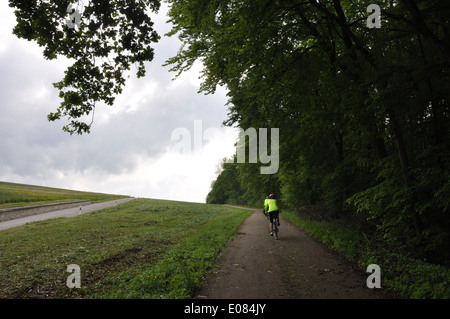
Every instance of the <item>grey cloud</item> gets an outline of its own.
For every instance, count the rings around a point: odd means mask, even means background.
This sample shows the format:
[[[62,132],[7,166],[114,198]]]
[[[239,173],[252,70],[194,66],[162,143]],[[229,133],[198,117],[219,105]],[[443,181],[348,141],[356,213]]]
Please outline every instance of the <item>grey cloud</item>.
[[[193,133],[194,120],[203,120],[203,130],[212,127],[219,127],[226,116],[226,98],[223,94],[209,95],[197,94],[199,87],[187,81],[172,81],[174,74],[169,72],[167,67],[161,66],[167,58],[176,54],[179,44],[175,38],[163,38],[155,47],[155,60],[147,64],[147,75],[137,80],[133,73],[127,81],[127,87],[111,108],[101,105],[96,107],[94,125],[89,135],[71,136],[61,130],[66,121],[47,122],[47,114],[56,110],[60,102],[57,90],[53,88],[52,83],[60,80],[67,65],[64,61],[45,61],[41,54],[36,54],[35,44],[29,44],[12,36],[8,38],[7,49],[0,53],[0,181],[3,176],[15,176],[28,177],[32,180],[43,179],[51,179],[56,176],[77,175],[83,176],[87,172],[95,172],[100,176],[129,174],[136,170],[142,161],[150,159],[155,161],[164,155],[171,143],[171,132],[180,127],[186,128]],[[168,31],[168,26],[158,32],[162,35]],[[33,46],[33,51],[25,50],[28,45]],[[110,120],[103,121],[106,114]],[[161,29],[162,20],[157,21]],[[136,104],[131,105],[130,99]]]
[[[154,93],[149,92],[145,102],[141,102],[135,111],[114,113],[110,116],[110,120],[105,123],[95,120],[91,134],[80,136],[69,136],[61,131],[61,127],[65,124],[64,120],[51,123],[46,120],[46,116],[49,112],[54,111],[59,103],[57,92],[50,84],[58,76],[62,76],[61,67],[56,67],[49,72],[48,63],[22,52],[10,52],[0,55],[2,102],[1,106],[3,115],[0,121],[0,134],[2,141],[2,153],[0,163],[11,168],[15,173],[30,175],[40,173],[43,169],[68,170],[77,170],[81,172],[90,168],[114,174],[132,171],[138,163],[138,158],[144,156],[156,159],[163,154],[170,142],[171,132],[178,127],[192,128],[194,119],[204,120],[204,129],[211,126],[219,126],[223,118],[223,103],[218,103],[217,97],[196,94],[198,88],[189,83],[179,82],[174,83],[170,80],[173,76],[165,68],[154,66],[150,68],[146,77],[139,79],[131,78],[130,83],[138,88],[148,82],[153,82],[156,88]],[[123,105],[116,105],[111,108],[97,106],[96,116],[100,117],[102,112],[107,113]],[[31,99],[40,88],[46,88],[47,94],[44,98]],[[167,89],[170,85],[176,85],[176,90]]]

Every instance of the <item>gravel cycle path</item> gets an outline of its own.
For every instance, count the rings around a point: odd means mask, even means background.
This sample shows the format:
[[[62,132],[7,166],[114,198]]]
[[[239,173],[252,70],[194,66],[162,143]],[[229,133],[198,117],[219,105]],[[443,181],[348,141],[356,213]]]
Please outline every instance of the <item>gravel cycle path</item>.
[[[231,240],[226,251],[219,260],[216,269],[206,276],[204,287],[197,295],[197,299],[332,299],[379,299],[390,298],[382,287],[371,289],[367,287],[366,280],[370,274],[363,271],[343,257],[325,246],[291,223],[287,221],[280,215],[280,239],[276,240],[269,235],[268,221],[261,210],[255,210],[244,222]]]

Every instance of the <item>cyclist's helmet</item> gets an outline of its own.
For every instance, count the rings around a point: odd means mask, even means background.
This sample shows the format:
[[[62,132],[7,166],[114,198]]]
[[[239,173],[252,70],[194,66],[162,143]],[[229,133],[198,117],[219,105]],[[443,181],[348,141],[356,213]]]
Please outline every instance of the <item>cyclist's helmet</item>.
[[[275,197],[275,193],[274,195],[273,193],[269,195],[270,200],[271,199],[274,199]]]

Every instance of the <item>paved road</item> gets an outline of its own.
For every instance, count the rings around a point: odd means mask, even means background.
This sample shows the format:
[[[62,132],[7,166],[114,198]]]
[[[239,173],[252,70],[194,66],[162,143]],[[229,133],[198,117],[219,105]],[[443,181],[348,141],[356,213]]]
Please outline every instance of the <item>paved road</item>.
[[[31,222],[61,217],[71,217],[76,216],[80,214],[80,207],[76,207],[40,214],[26,217],[0,222],[0,230],[14,227],[26,224]],[[133,200],[135,198],[125,198],[111,201],[98,203],[82,206],[81,210],[81,214],[113,206]]]
[[[385,294],[384,289],[369,289],[366,284],[368,275],[341,256],[327,248],[302,230],[282,218],[280,213],[280,239],[276,240],[269,235],[268,222],[261,210],[257,210],[246,219],[232,239],[226,252],[220,261],[217,269],[207,276],[204,288],[196,297],[202,299],[289,299],[306,298],[319,299],[334,298],[368,299],[391,298]]]

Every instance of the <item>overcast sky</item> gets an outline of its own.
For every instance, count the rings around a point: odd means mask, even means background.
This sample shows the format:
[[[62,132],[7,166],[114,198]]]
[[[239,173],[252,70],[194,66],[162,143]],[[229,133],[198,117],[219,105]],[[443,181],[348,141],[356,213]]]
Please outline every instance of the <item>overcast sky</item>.
[[[166,15],[167,8],[165,2],[155,22],[155,28],[161,36],[160,42],[155,45],[155,59],[147,65],[146,77],[139,79],[132,73],[121,96],[117,97],[114,107],[96,107],[95,120],[90,134],[71,136],[60,129],[68,123],[64,119],[54,122],[47,121],[47,114],[56,110],[60,102],[57,91],[51,84],[61,80],[68,63],[63,57],[48,62],[43,58],[42,51],[36,43],[16,38],[11,32],[15,24],[15,16],[7,1],[0,1],[0,8],[0,139],[0,181],[4,181],[90,191],[129,195],[139,197],[204,202],[212,181],[215,179],[217,166],[221,159],[233,155],[236,135],[233,130],[221,128],[221,122],[227,118],[226,91],[220,87],[214,95],[198,94],[200,82],[198,75],[201,69],[199,65],[173,82],[174,74],[161,64],[177,53],[181,43],[176,37],[168,38],[163,35],[170,30]],[[190,133],[191,140],[174,140],[171,134],[178,132]],[[194,141],[203,138],[199,147],[194,148]],[[191,146],[180,151],[180,144]]]

